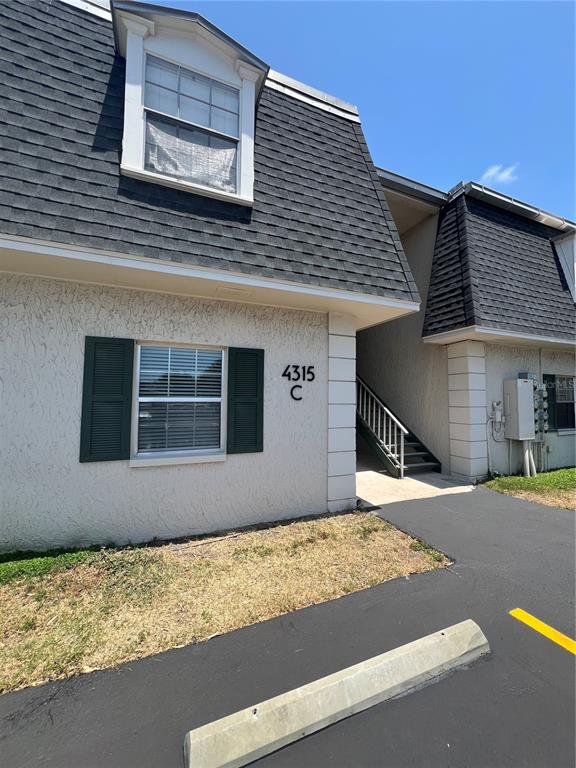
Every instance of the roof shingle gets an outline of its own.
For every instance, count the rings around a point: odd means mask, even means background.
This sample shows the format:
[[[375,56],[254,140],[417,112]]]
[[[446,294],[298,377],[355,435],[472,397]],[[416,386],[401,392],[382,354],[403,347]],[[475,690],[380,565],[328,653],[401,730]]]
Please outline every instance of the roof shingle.
[[[257,110],[255,153],[255,201],[252,209],[125,177],[119,173],[123,114],[124,62],[115,52],[110,22],[59,2],[13,0],[0,4],[0,99],[4,108],[0,120],[0,229],[3,233],[245,273],[413,301],[419,297],[359,125],[265,86]]]
[[[552,228],[466,195],[461,195],[442,210],[435,248],[424,323],[423,335],[428,336],[473,325],[478,325],[512,332],[572,340],[574,336],[575,307],[552,241],[558,232]]]

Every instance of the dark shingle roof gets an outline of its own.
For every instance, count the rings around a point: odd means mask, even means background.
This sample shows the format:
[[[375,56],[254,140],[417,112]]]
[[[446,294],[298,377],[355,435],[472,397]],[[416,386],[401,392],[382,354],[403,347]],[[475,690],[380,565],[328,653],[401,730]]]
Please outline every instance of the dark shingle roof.
[[[257,111],[255,162],[255,202],[252,209],[124,177],[119,174],[123,111],[124,61],[115,54],[111,23],[60,2],[12,0],[0,6],[0,232],[149,257],[408,300],[418,300],[418,294],[359,125],[265,86]]]
[[[552,242],[558,231],[514,213],[462,194],[445,207],[440,216],[424,323],[423,335],[427,336],[472,325],[479,325],[506,331],[573,340],[576,315],[572,298]]]

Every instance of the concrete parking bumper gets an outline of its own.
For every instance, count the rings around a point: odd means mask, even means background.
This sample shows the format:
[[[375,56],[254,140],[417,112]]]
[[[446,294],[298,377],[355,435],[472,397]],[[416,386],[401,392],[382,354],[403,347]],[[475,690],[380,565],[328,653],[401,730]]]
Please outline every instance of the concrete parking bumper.
[[[469,664],[490,651],[489,643],[478,625],[473,620],[467,620],[407,644],[195,729],[187,734],[184,747],[186,768],[239,768],[292,742],[384,701],[409,692],[435,680],[455,669]]]

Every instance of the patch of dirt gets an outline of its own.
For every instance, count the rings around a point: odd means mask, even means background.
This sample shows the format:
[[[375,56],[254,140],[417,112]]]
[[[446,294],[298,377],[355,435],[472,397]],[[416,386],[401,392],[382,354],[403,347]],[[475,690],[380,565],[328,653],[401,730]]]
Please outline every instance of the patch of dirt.
[[[541,493],[536,491],[519,490],[511,491],[498,489],[500,492],[530,501],[544,505],[576,511],[576,495],[573,490],[547,490]]]
[[[12,581],[0,587],[0,690],[6,691],[109,666],[194,642],[372,586],[391,579],[450,565],[449,559],[366,511],[272,525],[267,528],[253,529],[135,549],[105,550],[91,563],[81,563],[59,573]]]

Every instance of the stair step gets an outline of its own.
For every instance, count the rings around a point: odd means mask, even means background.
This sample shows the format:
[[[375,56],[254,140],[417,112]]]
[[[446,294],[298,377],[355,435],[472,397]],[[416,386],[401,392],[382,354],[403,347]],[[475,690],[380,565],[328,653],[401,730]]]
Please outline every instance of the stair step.
[[[434,471],[441,472],[441,467],[440,462],[430,461],[428,462],[423,462],[411,464],[405,464],[404,470],[405,474],[412,474],[418,472],[430,471]]]
[[[410,466],[419,465],[423,463],[438,463],[436,459],[428,453],[423,456],[416,456],[413,461],[407,462],[406,459],[410,458],[410,455],[405,455],[404,459],[406,464]]]
[[[390,451],[396,455],[400,451],[401,435],[403,433],[405,473],[410,474],[422,471],[441,471],[441,465],[434,456],[421,441],[415,433],[408,429],[406,433],[401,432],[396,426],[384,437],[397,440],[391,445],[386,448],[386,440],[380,440],[370,426],[363,419],[360,408],[357,412],[357,425],[363,440],[372,454],[377,457],[392,475],[397,476],[397,460],[390,455]],[[374,399],[375,407],[386,406],[359,376],[357,381],[364,392]]]

